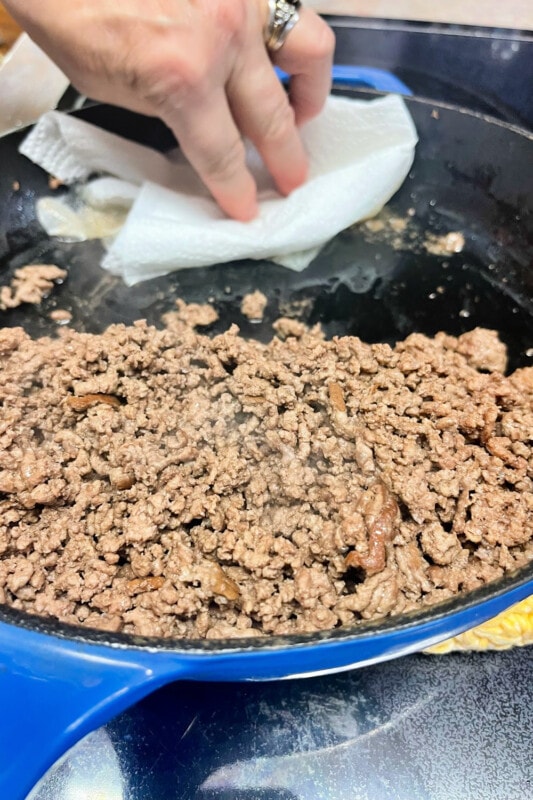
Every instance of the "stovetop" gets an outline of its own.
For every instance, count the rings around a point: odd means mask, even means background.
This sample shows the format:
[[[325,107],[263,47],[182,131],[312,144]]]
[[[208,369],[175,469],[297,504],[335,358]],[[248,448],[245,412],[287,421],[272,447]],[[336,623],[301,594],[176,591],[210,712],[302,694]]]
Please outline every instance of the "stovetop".
[[[85,739],[52,770],[32,795],[32,800],[338,800],[526,800],[533,797],[533,708],[529,700],[533,678],[533,648],[498,653],[461,654],[442,657],[419,655],[333,677],[259,684],[175,684],[157,692]],[[331,18],[337,37],[337,63],[366,65],[391,70],[417,94],[466,107],[533,129],[533,36],[527,33],[426,24]]]
[[[31,800],[519,800],[533,799],[533,707],[530,700],[533,677],[533,647],[514,651],[440,656],[417,655],[336,676],[265,684],[174,684],[162,689],[81,742],[41,786]]]

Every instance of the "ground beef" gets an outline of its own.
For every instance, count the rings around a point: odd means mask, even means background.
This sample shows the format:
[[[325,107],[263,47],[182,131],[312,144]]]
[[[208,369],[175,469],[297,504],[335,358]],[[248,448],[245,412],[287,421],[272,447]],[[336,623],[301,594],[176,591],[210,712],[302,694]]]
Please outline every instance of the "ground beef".
[[[215,308],[210,304],[185,303],[182,299],[178,298],[175,304],[178,310],[169,312],[162,317],[166,327],[178,333],[186,328],[192,328],[208,326],[218,320],[218,314]]]
[[[246,294],[241,303],[241,313],[252,321],[262,321],[265,309],[268,303],[267,297],[263,293],[257,290],[252,293]]]
[[[68,324],[72,319],[72,313],[65,309],[54,309],[48,315],[50,319],[59,324]]]
[[[533,555],[533,368],[504,377],[504,348],[492,331],[477,330],[459,337],[412,335],[395,347],[365,344],[352,336],[325,342],[320,332],[284,319],[276,327],[283,336],[266,345],[241,338],[236,327],[211,339],[190,327],[211,318],[179,306],[166,329],[159,331],[140,322],[130,327],[115,325],[101,335],[80,334],[64,326],[56,339],[31,340],[22,329],[0,329],[0,601],[16,608],[86,626],[155,636],[204,638],[247,637],[328,629],[423,607],[477,587],[525,564]]]
[[[16,270],[10,286],[0,286],[0,310],[15,308],[25,303],[34,304],[39,304],[43,298],[48,295],[54,286],[55,282],[62,281],[67,275],[66,271],[54,265],[39,264],[26,266]]]

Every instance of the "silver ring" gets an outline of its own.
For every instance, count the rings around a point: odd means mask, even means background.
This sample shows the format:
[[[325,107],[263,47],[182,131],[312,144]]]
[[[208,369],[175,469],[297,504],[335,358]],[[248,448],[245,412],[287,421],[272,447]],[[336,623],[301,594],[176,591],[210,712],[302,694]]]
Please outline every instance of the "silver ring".
[[[269,18],[266,26],[264,35],[266,47],[269,51],[274,52],[280,49],[286,40],[287,36],[299,20],[298,10],[301,5],[300,0],[268,0],[269,12]]]

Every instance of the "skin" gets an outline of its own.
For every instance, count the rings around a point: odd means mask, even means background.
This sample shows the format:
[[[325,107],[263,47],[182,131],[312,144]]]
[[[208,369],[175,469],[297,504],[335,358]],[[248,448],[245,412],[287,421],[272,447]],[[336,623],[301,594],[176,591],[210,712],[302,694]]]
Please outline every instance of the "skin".
[[[172,129],[184,153],[223,210],[231,217],[246,222],[257,214],[256,185],[245,165],[243,136],[253,140],[282,194],[288,194],[305,181],[308,163],[297,128],[320,112],[329,92],[334,39],[331,29],[311,9],[300,8],[300,19],[279,51],[270,58],[264,45],[263,32],[268,13],[267,0],[4,0],[9,12],[67,75],[74,86],[84,95],[161,119]],[[288,97],[272,70],[272,61],[292,76]]]

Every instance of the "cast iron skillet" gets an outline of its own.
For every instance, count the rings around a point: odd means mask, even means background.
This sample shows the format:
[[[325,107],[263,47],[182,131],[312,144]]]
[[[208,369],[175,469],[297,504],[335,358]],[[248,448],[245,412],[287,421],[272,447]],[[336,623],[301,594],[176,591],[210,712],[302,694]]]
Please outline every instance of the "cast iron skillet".
[[[54,306],[71,309],[77,330],[100,331],[111,323],[145,318],[156,324],[178,295],[188,301],[213,300],[221,315],[213,333],[236,321],[246,335],[270,337],[270,324],[285,304],[305,297],[313,299],[306,320],[323,322],[327,334],[356,334],[366,341],[393,341],[417,330],[431,335],[442,329],[455,335],[479,325],[497,328],[510,350],[510,367],[533,365],[533,271],[531,267],[533,228],[533,135],[471,112],[414,98],[407,101],[421,137],[415,164],[407,181],[389,205],[401,217],[413,208],[419,233],[461,231],[467,243],[463,252],[452,257],[428,255],[416,237],[406,249],[396,249],[386,241],[368,241],[358,227],[341,233],[304,273],[298,275],[266,262],[227,264],[182,272],[128,289],[99,269],[100,246],[96,243],[62,244],[47,239],[35,219],[35,198],[51,192],[45,174],[17,154],[21,133],[0,139],[0,283],[4,283],[14,268],[33,262],[50,262],[68,267],[69,279],[37,309],[22,308],[2,315],[2,325],[22,325],[35,335],[54,331],[47,315]],[[14,800],[24,797],[40,775],[76,740],[164,683],[181,678],[215,680],[256,680],[305,675],[347,669],[419,650],[482,622],[533,592],[533,565],[480,590],[418,613],[320,634],[247,641],[190,642],[157,640],[91,631],[44,620],[5,608],[0,608],[0,796]],[[162,149],[170,145],[168,131],[157,123],[111,107],[96,106],[78,114],[89,121]],[[262,327],[252,326],[238,313],[241,295],[259,287],[270,297],[269,312]],[[348,94],[367,98],[369,94],[344,90]]]

